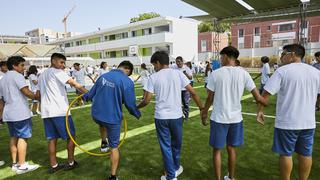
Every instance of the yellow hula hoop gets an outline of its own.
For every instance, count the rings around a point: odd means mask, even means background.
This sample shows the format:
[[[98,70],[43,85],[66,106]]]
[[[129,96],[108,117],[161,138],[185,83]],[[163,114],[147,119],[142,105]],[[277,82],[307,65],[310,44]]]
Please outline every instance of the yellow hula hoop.
[[[65,120],[67,132],[71,140],[79,149],[85,153],[89,154],[89,155],[101,157],[102,156],[106,156],[110,155],[111,152],[101,153],[94,153],[87,150],[81,147],[75,140],[71,134],[69,127],[68,119],[69,115],[69,110],[70,112],[71,108],[75,102],[83,96],[83,94],[74,99],[70,104],[66,113],[66,117]],[[121,147],[125,140],[126,135],[127,131],[127,120],[124,118],[123,117],[124,123],[124,133],[121,141],[118,147],[119,148]]]

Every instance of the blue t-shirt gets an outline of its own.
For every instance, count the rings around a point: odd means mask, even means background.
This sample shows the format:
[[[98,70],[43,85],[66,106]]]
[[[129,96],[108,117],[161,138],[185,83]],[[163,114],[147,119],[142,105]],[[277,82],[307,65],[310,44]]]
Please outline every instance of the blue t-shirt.
[[[134,84],[130,78],[121,70],[116,69],[111,71],[100,76],[97,81],[92,88],[88,93],[84,95],[84,100],[92,100],[91,112],[94,119],[105,123],[114,124],[121,124],[122,118],[122,104],[124,104],[130,113],[138,119],[141,115],[141,114],[136,105],[136,99],[134,89]]]

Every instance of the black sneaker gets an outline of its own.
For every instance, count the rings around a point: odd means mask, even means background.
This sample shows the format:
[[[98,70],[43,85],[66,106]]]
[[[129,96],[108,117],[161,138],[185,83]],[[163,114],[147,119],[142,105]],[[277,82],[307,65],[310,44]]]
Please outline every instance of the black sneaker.
[[[107,152],[108,151],[110,147],[109,148],[109,143],[106,141],[102,141],[101,144],[100,151],[103,152]]]
[[[74,165],[69,165],[71,164],[67,163],[64,168],[65,171],[71,170],[77,167],[78,165],[78,164],[75,160],[73,164]]]
[[[118,180],[117,176],[115,175],[110,175],[108,179],[109,180]]]
[[[52,174],[56,172],[65,168],[65,165],[63,164],[58,164],[58,166],[54,168],[52,167],[49,168],[47,172],[50,174]]]

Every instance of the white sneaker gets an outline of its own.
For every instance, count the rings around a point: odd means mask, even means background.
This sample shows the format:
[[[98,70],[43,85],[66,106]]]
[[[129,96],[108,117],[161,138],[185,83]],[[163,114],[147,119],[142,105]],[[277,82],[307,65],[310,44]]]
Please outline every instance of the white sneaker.
[[[162,175],[160,179],[161,180],[167,180],[165,175]],[[173,180],[177,180],[176,176],[174,179],[170,179]]]
[[[0,161],[0,166],[3,166],[5,163],[5,161]]]
[[[183,171],[183,167],[180,165],[178,170],[175,171],[175,177],[177,178]]]
[[[234,179],[229,178],[229,175],[225,175],[227,176],[224,176],[224,180],[236,180]]]
[[[33,171],[39,168],[39,165],[30,165],[27,163],[24,164],[18,167],[17,171],[15,172],[18,174],[22,174]]]
[[[13,163],[11,167],[12,171],[16,172],[18,168],[18,164],[16,162],[14,165]]]

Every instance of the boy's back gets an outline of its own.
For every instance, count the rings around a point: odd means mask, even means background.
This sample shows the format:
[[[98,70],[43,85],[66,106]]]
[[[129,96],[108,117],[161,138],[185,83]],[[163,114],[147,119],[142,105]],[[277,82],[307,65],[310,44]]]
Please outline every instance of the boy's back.
[[[224,66],[219,69],[212,72],[209,77],[207,88],[215,93],[214,98],[213,106],[213,111],[211,115],[211,120],[221,123],[237,123],[242,121],[241,106],[240,102],[245,88],[249,91],[251,91],[256,87],[251,77],[248,72],[241,68],[237,67],[228,66]]]
[[[1,81],[1,85],[3,85],[2,90],[2,94],[4,98],[5,104],[4,108],[3,119],[6,121],[16,121],[23,120],[27,119],[31,117],[29,108],[28,103],[27,97],[22,94],[20,90],[21,89],[27,86],[26,82],[22,74],[19,73],[15,71],[8,71]]]
[[[147,91],[155,94],[156,96],[155,119],[176,119],[182,117],[181,98],[181,92],[190,82],[185,75],[178,70],[167,68],[159,71],[150,76],[150,79],[144,88]]]
[[[41,112],[42,118],[52,117],[65,116],[65,114],[67,110],[69,105],[67,97],[67,93],[65,87],[66,82],[71,78],[71,77],[66,74],[63,70],[54,68],[50,68],[46,70],[39,76],[39,78],[38,83],[41,96]]]
[[[315,107],[317,96],[320,92],[320,71],[309,65],[302,63],[292,63],[287,65],[280,67],[273,75],[265,87],[265,90],[272,94],[278,93],[277,104],[277,112],[275,127],[282,129],[310,129],[315,128]]]

